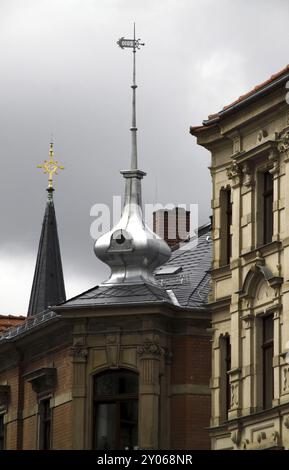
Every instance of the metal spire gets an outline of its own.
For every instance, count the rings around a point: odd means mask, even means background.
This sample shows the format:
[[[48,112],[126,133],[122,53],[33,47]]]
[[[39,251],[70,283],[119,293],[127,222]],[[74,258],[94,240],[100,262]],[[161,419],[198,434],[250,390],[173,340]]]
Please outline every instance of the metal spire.
[[[28,311],[28,316],[36,315],[51,306],[64,301],[66,298],[60,248],[59,243],[55,211],[53,199],[53,175],[56,174],[58,169],[63,169],[54,158],[53,142],[50,142],[49,160],[45,160],[43,164],[38,166],[38,168],[43,168],[45,174],[48,174],[48,195],[42,227],[35,269],[29,304]]]
[[[130,129],[132,137],[131,154],[131,166],[130,170],[120,171],[126,181],[125,186],[125,195],[121,219],[111,230],[100,237],[95,243],[94,250],[97,257],[108,265],[111,269],[110,277],[102,284],[129,284],[149,282],[155,284],[154,270],[169,259],[171,251],[167,244],[149,229],[146,225],[143,217],[141,191],[141,182],[145,173],[138,169],[137,154],[136,98],[136,52],[143,44],[140,40],[135,38],[135,24],[133,39],[120,38],[117,43],[122,49],[127,48],[132,48],[133,56],[133,82],[131,86],[132,90],[132,124]]]
[[[136,114],[136,87],[137,89],[136,80],[136,50],[141,48],[139,47],[146,45],[140,42],[140,39],[136,39],[135,32],[135,22],[134,27],[133,39],[126,39],[123,37],[118,40],[117,43],[122,49],[127,48],[132,48],[133,56],[133,82],[131,86],[132,90],[132,124],[130,129],[132,134],[131,151],[131,170],[136,170],[138,166],[137,157],[137,137]]]

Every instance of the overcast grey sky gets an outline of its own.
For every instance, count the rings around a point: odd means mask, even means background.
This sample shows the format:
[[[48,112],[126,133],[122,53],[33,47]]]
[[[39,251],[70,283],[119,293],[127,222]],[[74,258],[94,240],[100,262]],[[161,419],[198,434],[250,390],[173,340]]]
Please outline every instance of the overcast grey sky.
[[[33,0],[0,0],[0,140],[1,162],[0,210],[1,217],[0,240],[0,314],[26,314],[45,204],[47,179],[36,166],[48,156],[50,134],[54,134],[55,156],[66,168],[56,179],[55,202],[67,294],[72,296],[95,285],[106,276],[105,268],[93,255],[93,241],[90,236],[90,207],[97,202],[111,204],[113,195],[122,195],[123,183],[119,170],[128,168],[130,152],[131,54],[118,48],[115,41],[122,36],[131,37],[133,20],[137,26],[137,35],[147,44],[138,55],[138,86],[139,167],[148,173],[143,185],[144,201],[149,202],[199,204],[199,223],[206,222],[210,213],[210,195],[209,154],[197,146],[189,128],[285,66],[288,62],[289,4],[287,0]]]

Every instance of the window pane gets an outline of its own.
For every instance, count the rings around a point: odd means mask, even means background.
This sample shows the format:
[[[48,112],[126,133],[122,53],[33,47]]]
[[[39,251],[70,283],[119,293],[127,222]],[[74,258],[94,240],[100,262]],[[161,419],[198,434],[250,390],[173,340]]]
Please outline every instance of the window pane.
[[[137,446],[138,436],[138,375],[132,372],[120,370],[118,371],[109,371],[100,375],[95,377],[94,404],[94,448],[102,450],[109,450],[131,448]]]
[[[117,405],[114,403],[110,403],[106,404],[97,404],[96,427],[96,448],[100,450],[109,450],[117,448],[116,443],[116,437]]]
[[[273,317],[271,316],[269,316],[264,318],[264,342],[268,341],[273,340]]]
[[[40,424],[39,429],[39,448],[42,450],[49,450],[50,448],[51,436],[51,416],[50,399],[46,399],[42,401],[41,401],[39,405]]]
[[[138,376],[132,372],[128,372],[121,371],[117,372],[110,372],[100,375],[96,377],[96,396],[112,396],[122,394],[136,394],[138,390]]]
[[[138,436],[138,404],[136,400],[120,402],[120,448],[123,449],[127,447],[132,449],[137,446]]]
[[[274,348],[270,347],[264,350],[264,407],[265,409],[270,408],[272,407],[273,393],[273,349]]]
[[[274,394],[273,381],[273,356],[274,352],[273,343],[273,326],[274,324],[273,315],[263,318],[263,405],[264,409],[271,408]]]

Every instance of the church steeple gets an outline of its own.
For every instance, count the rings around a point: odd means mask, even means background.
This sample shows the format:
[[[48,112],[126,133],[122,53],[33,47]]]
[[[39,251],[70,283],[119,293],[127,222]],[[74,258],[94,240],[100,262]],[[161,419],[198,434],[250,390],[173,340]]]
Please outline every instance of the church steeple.
[[[48,178],[47,199],[40,239],[35,270],[29,305],[28,312],[28,317],[37,314],[51,306],[66,300],[65,290],[62,266],[56,219],[53,197],[54,188],[53,187],[53,175],[56,174],[58,169],[63,169],[54,158],[53,142],[50,145],[49,160],[45,160],[43,164],[37,167],[43,168],[44,173],[48,174]]]
[[[138,169],[137,152],[136,100],[136,51],[142,44],[135,36],[135,27],[133,39],[127,39],[121,38],[117,43],[122,49],[127,48],[132,48],[133,56],[132,106],[131,147],[131,169],[121,172],[126,181],[125,186],[125,193],[124,204],[121,218],[117,225],[110,231],[99,238],[95,243],[94,250],[97,257],[111,267],[111,274],[109,279],[103,284],[129,284],[146,282],[155,283],[153,272],[159,266],[163,264],[169,259],[171,252],[166,242],[148,228],[144,222],[142,206],[141,187],[141,180],[146,174],[142,171]]]

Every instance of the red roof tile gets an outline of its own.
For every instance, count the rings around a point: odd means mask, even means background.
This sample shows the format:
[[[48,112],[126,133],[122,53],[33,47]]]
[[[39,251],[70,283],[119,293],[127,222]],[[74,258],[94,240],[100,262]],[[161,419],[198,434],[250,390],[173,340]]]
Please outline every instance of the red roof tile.
[[[278,78],[289,71],[289,65],[287,65],[287,66],[278,72],[274,74],[268,79],[265,81],[257,85],[251,90],[243,95],[241,95],[238,99],[227,105],[223,107],[223,111],[224,110],[242,101],[246,98],[252,95],[257,91],[258,91]],[[211,116],[208,117],[211,118]]]
[[[257,92],[261,90],[277,79],[289,72],[289,65],[288,65],[278,72],[274,74],[267,80],[257,85],[251,90],[243,95],[242,95],[237,99],[231,103],[223,107],[222,111],[225,111],[234,106],[240,103],[249,97],[254,95]],[[201,132],[209,128],[214,126],[216,123],[210,122],[221,117],[221,112],[215,113],[208,116],[208,120],[206,120],[202,126],[190,126],[190,133],[193,134]]]
[[[22,316],[4,315],[0,315],[0,332],[2,332],[7,329],[18,325],[22,323],[26,320],[26,317]]]

